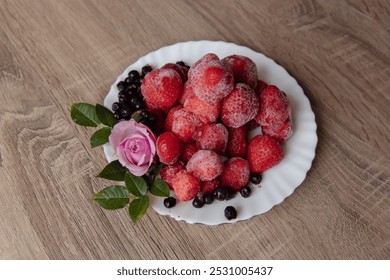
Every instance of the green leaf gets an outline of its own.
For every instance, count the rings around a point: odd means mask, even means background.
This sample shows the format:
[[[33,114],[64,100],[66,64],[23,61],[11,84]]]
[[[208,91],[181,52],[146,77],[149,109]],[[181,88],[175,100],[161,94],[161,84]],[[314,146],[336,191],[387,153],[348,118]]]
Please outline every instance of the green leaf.
[[[141,118],[141,115],[139,114],[134,114],[132,117],[133,120],[137,122],[139,122]]]
[[[97,116],[95,106],[85,103],[75,103],[77,104],[72,104],[71,109],[71,117],[74,122],[79,125],[84,126],[97,127],[100,123],[100,121]]]
[[[142,218],[142,217],[146,212],[149,205],[149,197],[145,195],[139,198],[133,200],[130,204],[129,209],[129,213],[131,220],[135,223]]]
[[[129,172],[126,172],[125,179],[125,184],[128,190],[134,195],[138,197],[145,195],[148,189],[146,181],[141,177],[136,176]]]
[[[158,196],[165,197],[169,197],[170,193],[169,187],[168,186],[166,182],[159,178],[157,178],[150,189],[150,191],[153,195]]]
[[[117,121],[114,117],[112,112],[110,110],[103,106],[99,104],[96,104],[96,112],[97,116],[101,123],[108,126],[112,128],[117,122]]]
[[[103,127],[95,132],[91,137],[90,140],[91,147],[94,148],[103,144],[108,143],[110,134],[111,134],[111,128],[107,127]]]
[[[124,181],[127,170],[124,166],[123,167],[119,161],[120,160],[116,160],[111,162],[96,176],[98,177],[111,180],[118,181]]]
[[[112,210],[123,208],[125,206],[129,203],[129,193],[127,189],[125,187],[121,186],[111,186],[104,189],[93,196],[93,200],[98,203],[101,207],[105,209]]]

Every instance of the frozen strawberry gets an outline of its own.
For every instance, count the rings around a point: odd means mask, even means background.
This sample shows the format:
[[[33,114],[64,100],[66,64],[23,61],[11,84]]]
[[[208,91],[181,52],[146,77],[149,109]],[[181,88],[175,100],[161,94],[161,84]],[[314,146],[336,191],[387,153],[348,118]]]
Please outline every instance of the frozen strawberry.
[[[185,166],[180,162],[176,162],[175,164],[171,165],[166,165],[162,168],[160,173],[161,179],[165,181],[168,185],[170,189],[174,189],[173,188],[172,186],[174,177],[181,171],[185,170]]]
[[[201,181],[200,184],[200,191],[204,193],[210,193],[214,191],[219,185],[220,184],[219,179],[220,178],[216,178],[210,181]]]
[[[185,103],[184,102],[184,107],[186,111],[191,112],[201,121],[204,123],[212,123],[216,122],[219,116],[221,102],[213,103],[215,104],[205,102],[196,96],[194,95],[189,97],[188,97]]]
[[[196,131],[201,127],[202,123],[195,115],[190,112],[188,112],[183,109],[178,109],[173,115],[172,130],[182,141],[186,142],[190,141],[195,134]]]
[[[257,84],[255,88],[255,92],[257,96],[261,96],[260,95],[264,89],[268,86],[268,84],[262,80],[257,80]]]
[[[235,83],[244,83],[248,85],[254,89],[257,83],[257,69],[256,65],[250,58],[240,55],[231,55],[221,60],[230,66],[233,72]]]
[[[181,105],[177,105],[171,109],[168,113],[165,119],[164,127],[165,131],[172,131],[172,126],[174,117],[174,113],[179,110],[183,108],[183,106]]]
[[[194,93],[192,89],[191,83],[188,80],[184,85],[182,94],[179,100],[180,105],[181,103],[183,106],[185,102],[189,97],[194,95]]]
[[[187,143],[186,143],[183,150],[180,158],[183,162],[187,163],[191,158],[199,149],[198,144],[197,146],[196,142],[189,142]]]
[[[240,83],[236,85],[232,92],[225,98],[223,99],[221,107],[221,120],[226,126],[236,128],[242,126],[254,118],[259,109],[259,102],[252,88],[245,84]]]
[[[202,127],[199,131],[197,142],[198,146],[203,150],[212,150],[222,155],[225,151],[228,141],[228,131],[223,124],[218,123],[216,124],[207,124]]]
[[[200,64],[204,62],[212,61],[215,60],[219,60],[219,58],[216,54],[212,53],[208,53],[202,57],[197,61],[193,64],[189,70],[188,74],[189,78],[192,74],[192,71]]]
[[[260,125],[254,120],[256,119],[253,119],[247,123],[246,126],[248,130],[249,131],[253,130],[259,127]]]
[[[223,168],[223,163],[220,157],[216,152],[209,150],[198,150],[188,162],[186,167],[188,171],[192,173],[197,178],[202,181],[209,181],[214,179],[219,176],[222,172]]]
[[[187,81],[187,72],[188,72],[187,68],[184,67],[177,64],[172,63],[168,63],[161,67],[161,69],[172,69],[176,71],[180,76],[182,80],[183,84]],[[187,70],[184,70],[185,69]]]
[[[172,186],[177,198],[181,201],[188,201],[193,199],[200,190],[200,182],[195,176],[185,170],[180,172],[174,177],[172,182]]]
[[[220,178],[221,184],[225,186],[229,187],[236,191],[238,191],[244,186],[248,184],[250,176],[250,171],[248,161],[239,157],[234,157],[224,162],[224,168]]]
[[[285,142],[292,134],[293,131],[291,121],[289,117],[281,126],[272,125],[270,126],[262,126],[262,133],[271,137],[275,139],[281,143]]]
[[[281,91],[274,85],[270,85],[261,92],[260,98],[260,105],[259,110],[254,119],[262,126],[274,126],[272,125],[280,126],[290,117],[291,111],[288,100],[285,94]]]
[[[268,136],[258,135],[251,140],[248,145],[248,160],[251,172],[256,173],[260,173],[276,165],[283,159],[284,155],[283,151],[278,141]]]
[[[184,146],[183,143],[174,133],[170,132],[166,132],[162,134],[157,138],[156,145],[157,155],[158,155],[161,162],[169,165],[173,164],[178,160],[180,156]]]
[[[246,158],[247,155],[248,129],[247,125],[246,125],[236,128],[227,128],[228,130],[228,142],[225,154],[228,157],[239,157]]]
[[[234,79],[231,70],[226,67],[220,60],[212,60],[210,61],[206,61],[199,64],[193,69],[190,69],[189,74],[189,81],[191,82],[192,88],[196,96],[202,100],[209,103],[215,103],[221,100],[225,97],[231,92],[234,87]]]
[[[141,85],[141,90],[144,97],[145,102],[148,104],[149,108],[160,109],[166,111],[173,106],[177,102],[181,95],[182,91],[183,83],[179,74],[175,70],[169,69],[154,69],[146,75]]]

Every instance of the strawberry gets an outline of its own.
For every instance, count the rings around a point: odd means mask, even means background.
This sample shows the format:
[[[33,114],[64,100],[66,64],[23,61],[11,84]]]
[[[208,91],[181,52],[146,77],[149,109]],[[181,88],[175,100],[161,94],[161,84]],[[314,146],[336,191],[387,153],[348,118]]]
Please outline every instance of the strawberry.
[[[257,83],[257,69],[256,65],[250,58],[240,55],[231,55],[225,58],[221,61],[229,65],[233,72],[235,83],[244,83],[248,85],[254,89]]]
[[[184,105],[185,102],[189,97],[194,95],[194,93],[190,82],[188,81],[184,84],[183,89],[183,91],[181,96],[179,100],[179,103],[183,105]]]
[[[210,181],[201,181],[200,184],[200,191],[204,193],[210,193],[214,191],[219,185],[220,183],[219,178],[216,178]]]
[[[244,159],[238,157],[234,157],[224,162],[224,166],[223,171],[220,178],[222,185],[229,187],[236,191],[238,191],[244,186],[248,184],[250,175],[250,171],[248,161]]]
[[[192,173],[197,178],[202,181],[209,181],[214,179],[219,176],[222,172],[223,168],[223,163],[220,157],[216,152],[209,150],[198,150],[192,157],[188,162],[186,166],[188,171]]]
[[[248,145],[248,160],[251,172],[256,173],[260,173],[276,165],[283,159],[284,155],[283,151],[278,141],[268,136],[258,135],[251,140]]]
[[[292,126],[290,118],[289,118],[280,126],[272,125],[274,126],[262,126],[262,133],[271,137],[275,139],[281,143],[285,142],[292,134],[293,130],[292,131]]]
[[[202,123],[195,115],[190,112],[188,112],[183,109],[178,109],[173,115],[172,128],[172,132],[174,132],[181,140],[185,142],[189,142],[195,135],[195,134],[200,127],[201,127]]]
[[[179,110],[183,108],[183,106],[179,105],[177,105],[171,109],[168,113],[165,120],[164,127],[165,131],[172,131],[172,126],[174,117],[174,113]]]
[[[164,111],[168,111],[172,106],[176,104],[182,93],[183,82],[179,74],[175,70],[169,69],[154,69],[145,76],[143,81],[141,85],[141,90],[148,108],[155,109],[159,109]]]
[[[179,158],[184,147],[183,143],[174,133],[170,132],[166,132],[162,134],[157,138],[156,146],[157,154],[158,155],[161,162],[170,165],[174,164]]]
[[[193,95],[188,97],[184,104],[184,107],[186,111],[191,112],[201,121],[204,123],[212,123],[216,122],[219,116],[220,109],[221,103],[219,102],[212,104],[213,103],[208,103],[202,100],[195,95]]]
[[[187,143],[186,143],[183,150],[180,158],[183,162],[187,163],[192,157],[199,149],[198,144],[197,146],[196,142],[189,142]]]
[[[248,127],[249,126],[245,125],[237,128],[227,128],[228,130],[228,142],[225,154],[228,157],[239,157],[246,158],[247,154],[247,149]]]
[[[188,201],[194,198],[196,195],[200,190],[200,182],[194,175],[184,170],[182,171],[181,171],[174,177],[172,182],[172,186],[177,198],[181,201]]]
[[[168,184],[169,188],[173,190],[173,188],[172,186],[174,177],[181,171],[185,170],[185,166],[180,162],[176,162],[175,164],[171,165],[165,165],[161,170],[160,175],[162,179],[163,180]]]
[[[182,80],[183,84],[187,81],[187,72],[187,68],[184,67],[177,64],[172,63],[168,63],[161,67],[161,69],[172,69],[176,71],[180,76]],[[185,68],[186,70],[184,70]]]
[[[207,150],[212,150],[222,155],[225,151],[228,141],[228,131],[223,124],[217,123],[219,124],[207,124],[202,127],[199,131],[198,137],[196,142],[200,149]]]

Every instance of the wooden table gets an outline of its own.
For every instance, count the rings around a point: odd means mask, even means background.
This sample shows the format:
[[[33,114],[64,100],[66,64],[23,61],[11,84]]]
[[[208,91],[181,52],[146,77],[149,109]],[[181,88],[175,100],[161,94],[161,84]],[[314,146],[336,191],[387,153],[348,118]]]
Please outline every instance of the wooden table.
[[[5,259],[390,259],[390,55],[390,5],[389,1],[260,1],[151,1],[108,1],[0,0],[0,258]],[[237,224],[216,226],[192,225],[159,215],[152,210],[134,227],[125,210],[110,212],[103,210],[91,201],[92,195],[106,186],[106,181],[94,177],[106,164],[101,147],[91,151],[89,141],[91,130],[75,125],[70,118],[69,105],[76,102],[101,103],[114,80],[129,64],[151,51],[177,42],[202,39],[227,41],[247,46],[272,58],[288,70],[299,82],[309,99],[316,116],[319,140],[313,165],[302,185],[285,201],[265,214]]]

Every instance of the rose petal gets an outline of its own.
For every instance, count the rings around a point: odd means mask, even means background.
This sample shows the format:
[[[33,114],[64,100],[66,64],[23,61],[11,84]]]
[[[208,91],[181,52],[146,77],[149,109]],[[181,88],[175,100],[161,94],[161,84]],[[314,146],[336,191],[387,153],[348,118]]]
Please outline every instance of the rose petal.
[[[122,121],[116,124],[113,128],[109,137],[109,142],[115,150],[126,137],[135,133],[137,133],[136,123],[133,119],[128,121]]]

